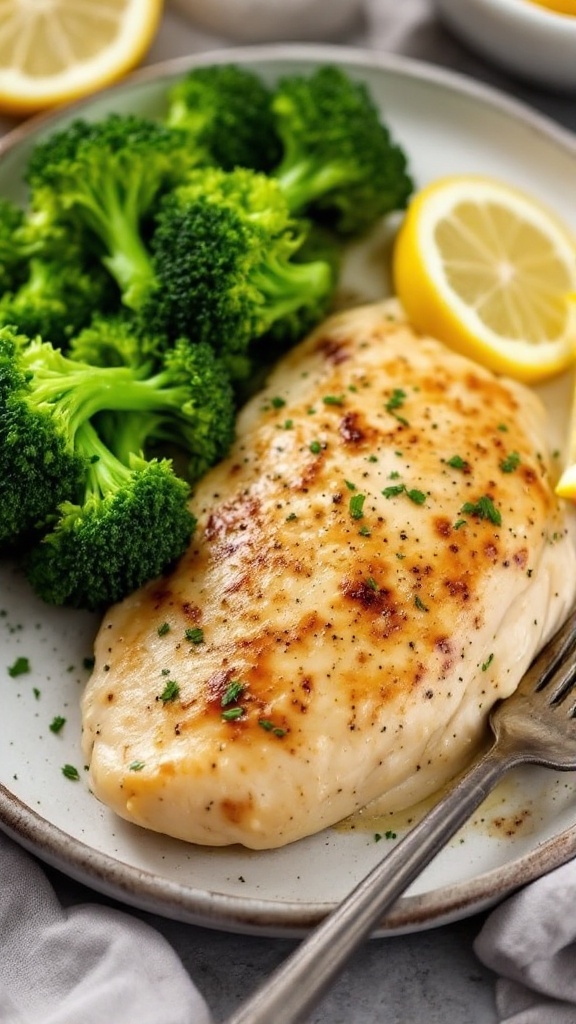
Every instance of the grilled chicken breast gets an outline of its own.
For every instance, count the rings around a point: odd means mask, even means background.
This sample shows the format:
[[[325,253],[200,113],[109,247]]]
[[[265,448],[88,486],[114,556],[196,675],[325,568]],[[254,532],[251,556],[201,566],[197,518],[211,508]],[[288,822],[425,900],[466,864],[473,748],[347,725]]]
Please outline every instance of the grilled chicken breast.
[[[97,638],[95,668],[83,698],[84,745],[94,794],[121,816],[144,827],[197,843],[271,849],[322,829],[385,793],[389,809],[406,807],[436,790],[461,769],[483,735],[490,706],[513,691],[533,656],[573,603],[576,579],[574,550],[550,482],[542,408],[532,392],[487,372],[429,338],[416,336],[392,302],[337,314],[282,360],[266,387],[241,413],[237,441],[229,457],[203,479],[192,501],[199,523],[193,544],[171,574],[144,587],[107,613]]]

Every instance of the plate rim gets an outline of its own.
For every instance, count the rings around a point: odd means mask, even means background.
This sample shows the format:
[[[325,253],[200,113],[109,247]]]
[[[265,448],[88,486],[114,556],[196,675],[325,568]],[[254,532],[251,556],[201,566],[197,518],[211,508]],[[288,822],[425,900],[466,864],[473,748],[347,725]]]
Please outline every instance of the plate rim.
[[[0,829],[45,863],[92,889],[135,908],[212,929],[260,935],[299,936],[318,923],[335,906],[334,902],[301,904],[246,896],[234,896],[184,885],[121,861],[64,832],[0,783]],[[275,43],[211,49],[161,61],[142,67],[108,88],[60,108],[34,116],[7,132],[0,140],[0,160],[37,131],[81,113],[94,102],[151,82],[174,78],[194,67],[212,64],[274,62],[337,63],[348,67],[387,72],[432,84],[485,105],[523,124],[576,159],[576,134],[519,99],[509,97],[499,89],[454,70],[403,55],[338,44]],[[576,853],[576,823],[509,863],[461,882],[418,895],[401,897],[381,922],[374,936],[382,937],[436,927],[487,909],[515,890],[569,861]]]
[[[178,75],[195,66],[238,62],[245,63],[276,60],[306,60],[314,63],[329,62],[357,65],[369,69],[389,71],[442,86],[450,91],[465,94],[522,121],[547,138],[576,154],[576,133],[523,100],[506,94],[501,88],[476,79],[466,73],[420,59],[386,51],[380,51],[366,47],[325,43],[294,43],[288,42],[229,47],[223,46],[154,62],[129,73],[121,80],[90,95],[53,109],[33,115],[0,137],[0,159],[4,158],[8,151],[39,129],[81,111],[103,97],[111,96],[147,82]]]
[[[80,883],[126,905],[171,919],[218,930],[246,934],[299,937],[321,922],[338,904],[334,901],[302,904],[293,902],[223,894],[207,888],[199,889],[164,878],[151,871],[125,864],[119,859],[95,849],[56,826],[0,784],[0,829],[42,861]],[[402,896],[381,921],[372,937],[387,937],[441,926],[490,908],[517,889],[566,863],[576,852],[576,828],[574,824],[526,854],[474,878],[417,895]]]

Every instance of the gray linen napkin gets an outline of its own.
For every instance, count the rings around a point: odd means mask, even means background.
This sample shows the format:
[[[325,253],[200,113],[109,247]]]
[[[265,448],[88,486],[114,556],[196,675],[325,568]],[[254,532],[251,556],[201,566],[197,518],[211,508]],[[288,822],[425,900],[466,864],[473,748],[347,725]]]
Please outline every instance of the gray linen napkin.
[[[576,1024],[576,861],[573,860],[549,873],[506,900],[490,914],[475,942],[474,949],[479,959],[499,976],[496,985],[496,1005],[502,1024]]]
[[[76,905],[64,911],[40,866],[6,836],[0,833],[0,1021],[5,1024],[126,1024],[129,1020],[143,1024],[210,1024],[210,1015],[203,999],[195,988],[176,954],[163,936],[134,916],[95,904]]]

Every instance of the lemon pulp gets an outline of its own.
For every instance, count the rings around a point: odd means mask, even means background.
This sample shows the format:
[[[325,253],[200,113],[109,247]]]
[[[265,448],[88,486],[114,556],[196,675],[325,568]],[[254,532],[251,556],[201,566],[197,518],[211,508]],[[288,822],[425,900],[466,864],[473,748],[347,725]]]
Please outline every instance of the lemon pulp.
[[[27,114],[78,98],[115,81],[139,62],[151,43],[159,24],[163,5],[160,0],[32,0],[2,0],[0,7],[0,110],[10,113]]]

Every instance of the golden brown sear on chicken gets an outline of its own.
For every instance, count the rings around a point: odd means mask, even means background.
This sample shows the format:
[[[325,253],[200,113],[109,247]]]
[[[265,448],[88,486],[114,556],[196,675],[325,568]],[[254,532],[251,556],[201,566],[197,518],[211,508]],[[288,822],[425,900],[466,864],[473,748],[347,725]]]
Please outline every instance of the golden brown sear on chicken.
[[[390,810],[406,807],[439,788],[460,770],[477,746],[493,702],[513,691],[534,655],[573,603],[576,580],[574,550],[550,480],[543,409],[532,391],[495,376],[429,338],[416,336],[392,301],[335,315],[281,361],[266,386],[242,411],[232,454],[201,481],[191,503],[200,523],[192,545],[171,574],[146,586],[107,613],[97,638],[95,670],[83,698],[84,745],[94,794],[121,816],[144,827],[197,843],[271,849],[323,829],[383,794]]]

